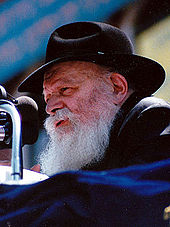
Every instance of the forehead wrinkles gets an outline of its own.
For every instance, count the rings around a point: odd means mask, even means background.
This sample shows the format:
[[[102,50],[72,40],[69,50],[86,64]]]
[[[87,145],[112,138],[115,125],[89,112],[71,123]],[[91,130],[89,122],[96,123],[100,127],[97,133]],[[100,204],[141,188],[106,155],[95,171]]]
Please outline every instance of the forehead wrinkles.
[[[66,62],[60,63],[55,65],[46,72],[45,71],[44,78],[46,80],[47,80],[53,77],[54,75],[62,78],[63,76],[65,77],[69,77],[70,80],[70,76],[73,81],[77,79],[78,76],[82,81],[86,78],[90,78],[101,77],[102,73],[104,73],[104,68],[100,66],[90,62],[72,61],[68,62]]]

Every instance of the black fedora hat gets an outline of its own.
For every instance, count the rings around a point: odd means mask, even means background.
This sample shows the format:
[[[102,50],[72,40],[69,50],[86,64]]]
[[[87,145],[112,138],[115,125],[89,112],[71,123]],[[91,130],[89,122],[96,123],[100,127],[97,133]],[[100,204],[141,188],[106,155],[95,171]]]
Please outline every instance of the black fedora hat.
[[[74,22],[76,23],[67,24],[57,28],[51,35],[47,47],[45,64],[43,65],[26,78],[21,84],[18,89],[18,91],[23,92],[42,93],[43,77],[45,71],[54,64],[66,61],[75,61],[75,60],[92,62],[101,65],[116,68],[130,82],[137,91],[144,95],[149,95],[154,93],[162,84],[165,78],[165,72],[162,66],[158,63],[150,59],[133,54],[133,47],[130,41],[124,32],[106,23],[92,22]]]

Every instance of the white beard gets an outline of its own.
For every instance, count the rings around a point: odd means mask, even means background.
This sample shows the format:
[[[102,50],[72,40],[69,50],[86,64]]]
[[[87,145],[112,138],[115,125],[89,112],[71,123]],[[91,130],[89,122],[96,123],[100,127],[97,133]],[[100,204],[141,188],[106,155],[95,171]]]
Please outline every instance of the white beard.
[[[105,111],[101,113],[100,119],[94,119],[92,125],[90,126],[82,124],[79,120],[80,116],[73,114],[67,109],[63,109],[58,111],[55,117],[51,117],[47,118],[44,125],[50,137],[50,139],[46,149],[41,155],[40,153],[39,161],[41,166],[42,172],[50,176],[59,172],[71,170],[78,170],[98,162],[103,159],[106,149],[109,143],[110,131],[113,121],[109,116],[115,116],[115,107],[113,111]],[[62,126],[56,129],[54,126],[54,122],[59,119],[63,119],[66,115],[72,123],[72,130],[68,133],[64,133],[65,128],[70,126]]]

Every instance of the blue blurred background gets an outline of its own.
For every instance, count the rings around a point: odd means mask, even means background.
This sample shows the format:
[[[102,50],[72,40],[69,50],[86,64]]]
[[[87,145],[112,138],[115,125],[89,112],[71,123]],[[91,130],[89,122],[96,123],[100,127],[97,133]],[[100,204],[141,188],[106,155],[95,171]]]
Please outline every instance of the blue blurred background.
[[[33,0],[15,0],[11,1],[5,1],[1,3],[0,16],[0,67],[1,73],[0,82],[3,83],[10,79],[18,73],[29,67],[45,55],[45,50],[48,38],[52,30],[61,25],[69,22],[86,20],[103,21],[105,20],[124,5],[131,1],[127,0],[111,1],[104,1],[100,0],[96,1],[92,0],[75,0],[71,1],[67,0],[62,1],[46,0],[41,0],[37,1]]]

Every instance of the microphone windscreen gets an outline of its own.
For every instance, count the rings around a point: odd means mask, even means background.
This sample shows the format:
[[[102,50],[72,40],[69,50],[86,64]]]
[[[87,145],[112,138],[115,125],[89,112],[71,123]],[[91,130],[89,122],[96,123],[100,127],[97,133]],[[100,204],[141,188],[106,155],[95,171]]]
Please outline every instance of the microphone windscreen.
[[[22,145],[35,143],[38,137],[39,131],[39,122],[38,111],[38,107],[35,101],[31,98],[27,96],[22,96],[18,98],[17,99],[18,103],[17,106],[16,106],[21,116],[22,128]]]

